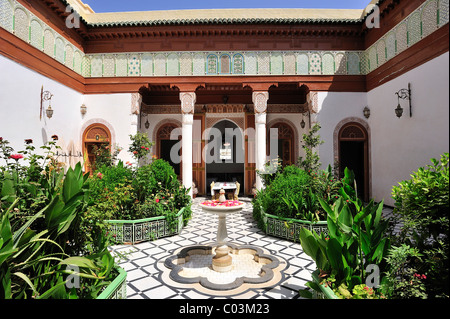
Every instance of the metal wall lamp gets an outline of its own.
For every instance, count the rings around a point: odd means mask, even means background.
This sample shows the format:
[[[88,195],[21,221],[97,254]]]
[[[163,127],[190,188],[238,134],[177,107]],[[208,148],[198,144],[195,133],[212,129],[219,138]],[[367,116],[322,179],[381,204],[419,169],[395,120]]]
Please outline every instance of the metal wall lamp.
[[[49,91],[44,91],[43,86],[41,88],[41,94],[40,113],[40,119],[42,119],[43,110],[43,106],[45,101],[49,101],[49,105],[47,109],[46,110],[46,115],[49,119],[52,118],[54,112],[52,108],[51,107],[51,100],[53,96],[53,94]]]
[[[402,100],[408,99],[409,103],[409,109],[410,117],[412,117],[412,113],[411,94],[411,86],[409,82],[408,84],[408,88],[406,89],[402,89],[395,93],[398,97],[398,105],[395,111],[396,116],[399,118],[403,115],[403,108],[402,108],[400,103],[400,99],[404,99]]]
[[[369,119],[370,115],[370,110],[368,106],[367,106],[363,109],[363,113],[366,119]]]

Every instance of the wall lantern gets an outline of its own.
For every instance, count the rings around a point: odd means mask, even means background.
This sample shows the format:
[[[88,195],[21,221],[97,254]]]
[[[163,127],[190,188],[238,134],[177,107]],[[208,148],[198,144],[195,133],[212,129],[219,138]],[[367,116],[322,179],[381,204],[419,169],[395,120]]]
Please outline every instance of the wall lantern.
[[[47,109],[46,110],[46,114],[49,119],[52,118],[54,110],[51,108],[51,100],[53,96],[53,94],[52,93],[48,91],[44,91],[43,86],[41,88],[41,93],[40,112],[40,119],[42,119],[43,109],[44,103],[45,101],[49,101],[49,105]]]
[[[80,111],[82,115],[85,115],[87,111],[87,106],[86,108],[85,104],[82,104],[80,108]]]
[[[370,108],[369,110],[368,106],[366,106],[363,111],[363,113],[366,119],[368,119],[370,116]]]
[[[409,82],[408,84],[408,88],[406,89],[402,89],[395,93],[398,97],[398,105],[395,111],[396,116],[399,118],[403,115],[403,108],[402,108],[400,103],[400,99],[408,99],[409,103],[409,109],[410,117],[412,117],[412,113],[411,96],[411,87]]]
[[[146,124],[144,124],[146,129],[149,129],[150,124],[148,120],[148,118],[145,123]]]
[[[302,120],[300,124],[301,128],[304,129],[306,125],[306,124],[303,118],[302,119]]]

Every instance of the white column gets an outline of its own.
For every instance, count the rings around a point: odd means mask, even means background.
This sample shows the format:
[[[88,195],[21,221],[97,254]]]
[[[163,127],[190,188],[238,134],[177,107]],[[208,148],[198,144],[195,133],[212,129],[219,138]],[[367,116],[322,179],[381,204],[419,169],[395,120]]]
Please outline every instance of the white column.
[[[269,96],[269,92],[253,92],[253,100],[255,112],[255,149],[256,169],[262,171],[266,162],[267,155],[266,152],[266,117],[267,103]],[[257,173],[256,180],[256,188],[259,190],[263,188],[262,180]]]
[[[193,170],[193,154],[192,150],[193,146],[193,125],[194,105],[196,101],[196,94],[192,92],[187,93],[180,93],[181,106],[182,114],[182,180],[183,184],[187,189],[190,188],[189,196],[192,196]]]

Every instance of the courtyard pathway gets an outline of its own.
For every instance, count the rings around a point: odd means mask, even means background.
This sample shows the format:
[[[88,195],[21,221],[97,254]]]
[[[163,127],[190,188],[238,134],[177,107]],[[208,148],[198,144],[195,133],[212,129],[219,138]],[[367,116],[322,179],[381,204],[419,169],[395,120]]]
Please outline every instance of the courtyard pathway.
[[[119,265],[127,271],[127,299],[201,299],[220,298],[243,299],[295,299],[299,298],[298,290],[304,288],[307,281],[311,280],[311,274],[316,268],[314,261],[303,252],[300,244],[273,237],[267,235],[258,228],[252,216],[252,206],[249,199],[240,199],[245,202],[242,212],[227,216],[228,239],[230,243],[237,245],[249,245],[261,248],[266,253],[276,257],[280,262],[277,272],[276,278],[268,283],[258,286],[244,285],[238,289],[222,292],[205,289],[199,284],[179,284],[170,279],[169,275],[170,271],[164,264],[167,258],[177,254],[181,249],[192,246],[213,244],[216,240],[217,216],[205,213],[201,209],[198,204],[206,198],[196,198],[194,201],[192,218],[179,235],[134,245],[120,245],[112,247],[114,254],[123,256],[119,259]]]

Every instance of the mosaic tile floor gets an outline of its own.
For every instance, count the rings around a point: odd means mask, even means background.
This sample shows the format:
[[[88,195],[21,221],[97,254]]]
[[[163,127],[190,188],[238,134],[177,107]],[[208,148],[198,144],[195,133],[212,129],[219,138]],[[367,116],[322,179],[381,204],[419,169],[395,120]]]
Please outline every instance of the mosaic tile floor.
[[[170,270],[164,264],[167,259],[186,247],[200,245],[212,245],[215,241],[218,221],[217,216],[203,212],[197,204],[205,198],[196,198],[194,201],[192,218],[179,235],[134,245],[120,245],[111,247],[114,254],[122,256],[118,261],[121,267],[127,271],[127,299],[207,299],[216,298],[239,299],[299,299],[298,290],[304,288],[307,281],[311,280],[311,274],[316,268],[314,261],[303,252],[300,244],[265,235],[257,226],[252,216],[252,206],[249,199],[241,199],[245,204],[242,212],[227,216],[228,240],[235,245],[249,245],[261,248],[267,254],[274,256],[281,262],[272,281],[259,285],[243,285],[238,289],[223,292],[206,289],[199,284],[180,284],[171,280],[169,276]]]

